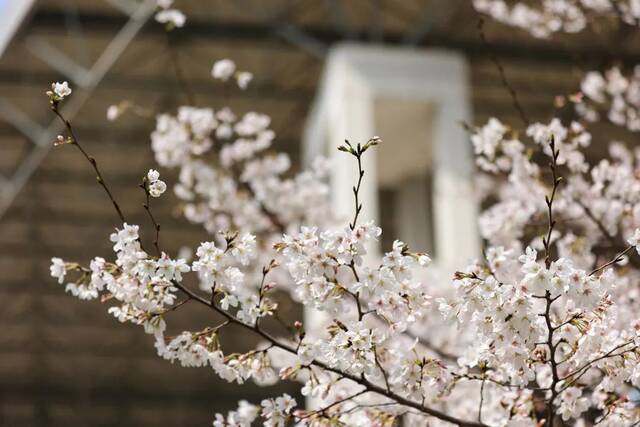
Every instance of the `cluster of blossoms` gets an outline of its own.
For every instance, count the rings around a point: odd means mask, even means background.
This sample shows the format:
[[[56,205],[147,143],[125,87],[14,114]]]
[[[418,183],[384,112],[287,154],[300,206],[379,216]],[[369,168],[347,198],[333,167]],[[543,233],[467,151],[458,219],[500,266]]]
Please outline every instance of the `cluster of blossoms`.
[[[223,355],[216,335],[219,328],[209,328],[196,332],[183,332],[174,337],[165,337],[166,325],[164,316],[189,300],[177,301],[177,293],[182,288],[183,275],[193,269],[202,277],[212,281],[215,295],[225,295],[219,302],[223,309],[241,304],[235,318],[249,324],[261,316],[272,313],[276,307],[266,295],[269,287],[263,287],[256,298],[248,295],[243,285],[243,273],[234,267],[228,266],[218,274],[215,268],[225,264],[246,263],[255,244],[251,236],[244,236],[237,241],[232,237],[227,237],[228,247],[223,251],[216,251],[214,243],[203,243],[198,251],[198,259],[191,266],[183,259],[172,259],[163,251],[158,258],[148,255],[141,246],[138,226],[126,224],[110,236],[117,259],[112,264],[99,257],[94,258],[88,270],[74,263],[66,263],[57,257],[52,260],[51,273],[60,283],[64,283],[67,272],[78,272],[78,279],[66,285],[66,291],[83,300],[101,297],[102,301],[118,301],[107,310],[121,322],[129,322],[143,326],[146,332],[155,336],[158,354],[165,359],[178,362],[184,367],[197,367],[209,365],[222,377],[230,381],[242,382],[249,378],[266,384],[273,382],[275,375],[265,351],[253,351],[243,354]]]
[[[548,143],[552,137],[559,152],[557,163],[572,173],[569,185],[564,187],[561,198],[556,205],[556,210],[569,210],[568,198],[575,196],[573,184],[584,192],[584,175],[590,168],[581,150],[591,143],[591,134],[578,122],[571,122],[567,128],[556,117],[547,124],[535,123],[526,128],[527,140],[521,140],[519,134],[495,118],[491,118],[487,124],[477,129],[472,136],[472,142],[477,156],[476,161],[479,169],[495,177],[506,176],[506,180],[492,189],[492,195],[499,195],[499,201],[491,205],[480,217],[481,236],[495,245],[508,245],[518,241],[529,231],[533,224],[542,222],[543,227],[547,208],[544,202],[548,190],[543,172],[531,154],[533,149],[547,156],[551,155]],[[571,216],[580,216],[582,209],[573,202]]]
[[[164,312],[176,301],[176,288],[173,282],[182,280],[182,274],[191,270],[183,259],[172,259],[163,252],[159,258],[152,258],[141,248],[139,236],[139,226],[124,223],[122,229],[117,231],[110,236],[116,256],[115,262],[111,263],[100,257],[93,258],[89,269],[54,258],[51,267],[51,274],[62,284],[68,272],[77,272],[79,277],[66,285],[66,290],[81,299],[95,299],[102,293],[102,300],[116,300],[120,304],[110,308],[109,312],[122,322],[130,322],[144,326],[146,333],[162,334],[166,327],[163,317]]]
[[[590,144],[591,136],[585,128],[577,122],[572,122],[567,128],[556,118],[548,124],[533,124],[526,130],[530,140],[521,140],[517,133],[496,119],[491,119],[485,126],[478,128],[472,138],[478,158],[477,163],[479,168],[497,178],[494,195],[499,197],[480,217],[480,227],[483,237],[493,245],[509,246],[528,237],[534,237],[529,243],[539,250],[541,243],[538,232],[545,226],[547,211],[544,199],[549,190],[544,173],[530,154],[537,146],[544,145],[545,149],[539,151],[541,155],[550,156],[548,146],[543,144],[552,136],[560,152],[557,161],[558,165],[566,169],[563,185],[558,189],[555,207],[557,222],[565,228],[564,235],[552,236],[556,241],[560,255],[571,255],[577,264],[585,268],[593,267],[596,260],[592,249],[602,243],[609,247],[609,251],[624,249],[624,243],[640,225],[640,183],[638,176],[640,152],[632,152],[619,142],[610,145],[610,159],[604,159],[594,165],[589,164],[581,150]]]
[[[270,120],[268,116],[253,112],[246,113],[240,119],[228,108],[217,110],[182,106],[176,115],[162,114],[158,116],[156,128],[151,135],[152,147],[159,165],[170,168],[179,168],[179,181],[175,188],[175,193],[184,203],[182,208],[186,219],[202,225],[212,233],[222,230],[245,230],[257,234],[268,232],[279,224],[295,224],[306,220],[312,222],[327,218],[326,201],[328,190],[322,179],[328,171],[323,162],[317,162],[314,168],[292,177],[285,177],[291,165],[287,155],[266,153],[276,135],[269,128]],[[212,156],[218,157],[214,164],[206,159]]]
[[[640,68],[636,67],[631,75],[626,77],[618,67],[614,67],[603,73],[592,71],[586,74],[581,84],[581,93],[585,98],[576,104],[576,111],[588,121],[594,122],[599,120],[601,114],[605,114],[611,122],[619,126],[623,126],[634,132],[640,131]]]
[[[179,10],[172,7],[174,0],[157,0],[157,6],[158,10],[155,15],[155,20],[160,23],[165,25],[166,29],[170,31],[174,28],[178,28],[183,27],[186,21],[186,17],[183,12]]]
[[[259,287],[252,286],[242,269],[247,267],[250,263],[256,259],[256,237],[248,233],[239,236],[237,234],[225,236],[225,248],[219,248],[212,242],[202,243],[196,252],[197,260],[193,262],[193,271],[198,272],[201,290],[213,292],[214,296],[222,295],[219,304],[223,310],[227,310],[231,307],[237,308],[236,318],[246,324],[254,325],[259,318],[273,314],[278,305],[266,296],[267,292],[273,288],[274,283],[265,281],[267,273],[276,266],[274,262],[263,269],[263,277]]]
[[[522,381],[535,382],[537,389],[558,405],[557,412],[564,420],[574,419],[587,420],[604,425],[634,425],[639,417],[632,396],[638,386],[637,315],[639,264],[631,254],[638,246],[640,234],[640,152],[630,150],[620,143],[610,144],[610,157],[590,165],[581,151],[592,138],[582,125],[574,122],[566,126],[554,118],[548,125],[533,124],[525,131],[530,140],[521,139],[518,133],[496,119],[491,119],[486,125],[477,129],[472,137],[479,168],[493,176],[492,204],[480,217],[480,230],[490,244],[485,260],[459,275],[458,302],[440,301],[440,310],[466,326],[476,323],[471,340],[484,335],[484,348],[475,347],[458,361],[470,369],[480,369],[496,383],[517,384]],[[576,102],[578,111],[591,121],[599,118],[597,108],[610,100],[612,105],[608,115],[613,123],[636,132],[635,80],[626,78],[615,67],[604,75],[594,72],[587,74],[581,87],[585,100]],[[549,179],[538,165],[544,157],[555,162],[563,177],[562,181],[554,179],[554,187],[549,189]],[[555,196],[552,232],[545,238],[538,237],[546,228],[550,207],[544,197],[550,193]],[[556,250],[559,258],[545,266],[537,262],[536,249]],[[552,140],[560,154],[551,149],[539,150],[536,146]],[[621,269],[600,269],[603,262],[605,266],[622,265]],[[548,313],[549,323],[541,321],[541,313]],[[601,415],[587,415],[594,410]]]
[[[250,427],[259,416],[264,419],[263,425],[267,427],[284,427],[292,417],[291,414],[296,405],[296,400],[287,394],[273,399],[266,399],[262,401],[260,405],[253,405],[246,401],[240,401],[237,410],[229,412],[226,417],[221,413],[216,414],[213,424],[214,427],[225,427],[229,426],[240,427]]]
[[[218,333],[224,324],[214,328],[209,328],[196,332],[185,331],[173,337],[156,337],[155,345],[159,356],[173,363],[177,361],[182,367],[204,367],[208,366],[221,378],[227,381],[241,384],[250,379],[254,380],[258,385],[271,385],[277,381],[277,375],[272,367],[270,359],[266,351],[260,350],[251,351],[244,353],[236,353],[224,354],[219,342]]]
[[[295,283],[294,298],[305,305],[329,312],[333,316],[348,309],[350,302],[349,295],[367,302],[360,308],[368,313],[374,313],[389,324],[394,329],[405,330],[408,322],[413,322],[420,318],[429,305],[425,284],[412,280],[412,273],[417,266],[426,266],[431,261],[427,255],[411,253],[406,245],[399,241],[394,242],[393,250],[385,255],[380,265],[376,268],[363,267],[360,273],[355,273],[355,266],[361,266],[366,252],[366,247],[371,245],[370,241],[381,235],[381,229],[369,222],[351,229],[337,230],[329,230],[319,233],[317,228],[303,228],[297,237],[285,235],[283,241],[276,246],[282,253],[287,267]]]
[[[473,0],[473,4],[476,10],[490,16],[497,21],[505,24],[523,29],[531,33],[534,37],[545,38],[556,32],[576,33],[585,29],[594,18],[601,17],[612,19],[620,19],[628,25],[637,25],[640,21],[640,2],[636,0],[537,0],[530,2],[498,0]]]
[[[467,377],[474,378],[473,370],[484,373],[483,379],[499,384],[525,388],[526,384],[533,382],[549,398],[564,389],[570,390],[575,383],[603,392],[592,396],[593,404],[606,405],[607,393],[623,396],[628,390],[628,383],[637,386],[640,369],[637,363],[637,346],[640,341],[635,325],[628,325],[626,330],[616,329],[616,313],[610,298],[616,279],[612,270],[593,273],[574,267],[570,259],[560,258],[547,267],[537,259],[537,252],[529,247],[523,255],[515,249],[493,248],[487,253],[486,264],[477,264],[465,272],[458,274],[456,284],[458,297],[452,301],[440,301],[440,309],[470,331],[475,343],[458,362],[469,369]],[[575,391],[566,395],[560,393],[559,406],[564,419],[577,418],[591,406],[583,400],[575,402]],[[628,416],[635,420],[634,409],[627,406]]]
[[[71,95],[72,90],[69,86],[67,81],[61,82],[63,83],[58,82],[54,82],[51,86],[51,90],[45,92],[48,97],[52,103],[56,103]]]
[[[237,83],[239,88],[245,90],[253,78],[253,75],[247,71],[236,71],[236,63],[229,59],[223,59],[215,62],[212,68],[211,73],[213,78],[224,82],[228,81],[231,77],[235,77]]]
[[[157,198],[161,196],[165,192],[167,187],[165,182],[159,179],[160,175],[158,171],[153,169],[150,169],[147,174],[144,181],[147,190],[151,196]]]
[[[242,400],[236,411],[215,415],[214,426],[250,426],[260,418],[265,426],[398,425],[534,427],[569,425],[631,426],[640,423],[640,414],[632,397],[640,384],[640,322],[637,314],[640,242],[640,150],[632,152],[620,144],[611,144],[610,158],[591,165],[582,151],[591,144],[591,133],[578,121],[566,124],[558,119],[528,125],[522,133],[494,118],[474,131],[471,138],[479,170],[493,182],[478,225],[487,243],[483,256],[455,275],[453,286],[423,280],[431,259],[396,240],[389,252],[376,259],[372,250],[382,230],[372,222],[360,221],[361,156],[380,141],[376,136],[363,145],[347,143],[339,148],[357,159],[359,179],[354,187],[355,215],[348,227],[337,226],[328,207],[324,164],[293,176],[287,155],[267,152],[275,136],[268,116],[250,111],[239,118],[230,110],[183,106],[174,114],[159,114],[150,144],[160,167],[177,169],[180,177],[174,188],[187,220],[200,224],[212,236],[197,247],[193,262],[171,257],[156,245],[156,257],[144,251],[137,225],[128,225],[112,197],[124,225],[111,235],[115,259],[93,258],[88,268],[53,257],[50,274],[80,299],[101,299],[119,321],[135,323],[154,336],[158,356],[186,367],[209,367],[224,380],[269,385],[281,380],[298,380],[310,407],[296,409],[297,402],[287,394],[255,405]],[[555,31],[579,31],[586,23],[586,13],[611,13],[608,0],[544,1],[539,11],[522,5],[511,8],[503,1],[475,0],[478,9],[546,36]],[[612,121],[635,131],[628,109],[634,108],[635,83],[610,70],[605,77],[589,74],[581,89],[590,102],[602,103],[620,96],[629,107],[609,114]],[[218,314],[221,323],[196,331],[171,332],[165,319],[189,303],[202,305]],[[278,314],[278,299],[286,294],[317,315],[312,322],[295,322],[283,337],[265,324]],[[231,326],[253,334],[262,341],[252,350],[237,354],[222,347],[218,333]],[[224,82],[235,76],[241,88],[251,79],[235,71],[235,63],[225,59],[214,64],[212,76]],[[159,197],[167,187],[153,168],[142,181],[147,196]],[[437,348],[429,341],[443,324],[456,329],[445,348]],[[55,84],[49,95],[53,108],[72,92],[66,84]],[[635,13],[636,2],[615,2],[621,14]],[[185,284],[187,276],[198,278],[199,290]],[[164,11],[172,2],[158,2]],[[429,295],[440,294],[434,303]]]

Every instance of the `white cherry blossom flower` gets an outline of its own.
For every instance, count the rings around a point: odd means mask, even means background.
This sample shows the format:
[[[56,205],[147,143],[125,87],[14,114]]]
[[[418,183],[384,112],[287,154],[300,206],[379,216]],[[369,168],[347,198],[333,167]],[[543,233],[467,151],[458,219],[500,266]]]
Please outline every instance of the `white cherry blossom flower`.
[[[155,20],[160,23],[168,25],[172,27],[180,28],[183,27],[186,21],[186,17],[182,11],[175,9],[162,9],[155,14]]]
[[[59,284],[63,284],[66,273],[66,266],[63,260],[57,257],[53,257],[51,260],[50,273],[52,277],[57,279]]]
[[[121,108],[117,105],[110,105],[107,110],[106,116],[108,121],[112,121],[117,120],[121,113]]]
[[[247,89],[250,82],[252,81],[253,77],[252,73],[246,71],[242,71],[237,73],[236,74],[236,78],[238,86],[243,90]]]
[[[212,77],[219,80],[226,81],[233,75],[236,69],[236,65],[232,60],[228,59],[222,59],[215,62],[212,68],[211,73]]]
[[[55,101],[59,101],[70,95],[72,93],[72,89],[69,86],[67,81],[61,82],[56,82],[52,83],[51,88],[52,86],[52,91],[47,91],[47,95],[51,97],[55,97]]]

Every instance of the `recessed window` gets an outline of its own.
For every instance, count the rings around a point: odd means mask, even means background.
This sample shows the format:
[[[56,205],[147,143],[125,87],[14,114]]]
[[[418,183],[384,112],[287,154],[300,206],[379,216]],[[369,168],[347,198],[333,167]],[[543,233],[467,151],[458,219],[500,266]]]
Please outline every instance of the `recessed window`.
[[[433,181],[432,176],[433,156],[432,152],[433,136],[433,105],[427,102],[379,97],[374,100],[374,119],[375,133],[385,141],[377,149],[378,215],[383,231],[381,246],[382,251],[388,251],[395,239],[400,239],[417,251],[425,251],[435,256],[436,252],[434,236],[433,211]]]

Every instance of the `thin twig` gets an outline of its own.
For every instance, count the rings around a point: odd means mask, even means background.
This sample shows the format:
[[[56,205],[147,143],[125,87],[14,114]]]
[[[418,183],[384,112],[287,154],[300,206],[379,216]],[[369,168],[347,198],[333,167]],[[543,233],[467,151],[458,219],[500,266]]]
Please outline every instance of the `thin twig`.
[[[482,412],[484,400],[484,395],[485,379],[483,379],[481,383],[480,392],[480,399],[478,411],[478,422],[482,422]]]
[[[357,308],[358,316],[358,320],[361,322],[365,314],[364,310],[362,308],[359,291],[354,294],[354,293],[350,291],[346,291],[353,296],[355,300]],[[354,260],[351,260],[351,262],[349,266],[353,274],[356,281],[356,283],[360,281],[355,264]]]
[[[353,187],[354,198],[355,206],[355,211],[353,221],[349,225],[351,230],[355,229],[358,217],[362,209],[362,205],[359,201],[359,194],[362,181],[364,175],[364,171],[362,167],[362,163],[361,160],[363,151],[361,149],[360,144],[358,144],[357,149],[357,155],[356,155],[358,166],[358,178],[357,185]]]
[[[168,52],[173,66],[175,75],[182,90],[185,95],[187,102],[191,105],[196,105],[195,95],[186,78],[183,71],[178,54],[173,45],[172,39],[168,31],[166,31],[167,47]]]
[[[57,103],[53,103],[51,108],[52,110],[65,126],[69,134],[70,140],[69,144],[75,146],[92,166],[96,175],[97,182],[101,185],[115,209],[121,222],[123,223],[127,222],[126,219],[119,206],[104,180],[97,163],[94,157],[90,156],[84,149],[80,143],[73,130],[71,123],[65,119],[57,107]]]
[[[549,359],[548,361],[550,365],[552,374],[552,383],[550,387],[551,395],[548,401],[547,408],[547,420],[550,427],[553,427],[555,415],[554,402],[558,395],[559,394],[556,389],[557,385],[560,381],[558,370],[558,367],[555,356],[557,347],[554,343],[554,329],[552,324],[550,311],[552,305],[555,300],[551,298],[549,291],[546,291],[545,298],[546,303],[544,317],[547,329],[547,341],[546,343],[549,349]]]
[[[379,369],[381,370],[385,384],[386,388],[388,392],[391,392],[391,389],[387,373],[384,369],[379,359],[379,357],[377,353],[377,348],[374,344],[373,349],[375,362]]]
[[[526,113],[518,98],[516,91],[506,78],[506,74],[504,68],[493,52],[489,54],[491,60],[497,68],[502,83],[509,93],[514,107],[518,113],[524,125],[528,128],[530,121]],[[479,16],[477,27],[482,43],[488,46],[490,45],[484,31],[484,19]]]
[[[466,374],[465,375],[455,374],[453,375],[458,378],[462,378],[471,381],[483,381],[492,383],[498,385],[502,387],[509,388],[521,389],[523,388],[522,384],[517,384],[505,383],[492,378],[488,376],[478,377]],[[548,387],[527,387],[528,390],[537,391],[547,391],[551,389]]]
[[[358,179],[356,184],[352,188],[354,196],[354,216],[352,221],[349,225],[351,231],[355,230],[358,218],[361,212],[363,207],[359,200],[359,195],[362,182],[365,173],[362,164],[362,156],[367,149],[372,146],[377,144],[379,140],[376,136],[367,142],[364,146],[359,143],[354,147],[350,144],[348,140],[345,140],[345,145],[339,148],[339,150],[350,153],[357,159],[358,171]],[[361,305],[359,292],[354,293],[348,292],[355,297],[358,314],[358,320],[361,322],[364,316],[364,312]],[[354,260],[352,259],[349,266],[357,283],[360,281],[355,264]]]
[[[408,329],[403,333],[413,340],[417,339],[419,344],[435,354],[441,359],[454,363],[459,359],[459,356],[445,351],[437,347],[432,343],[428,341],[425,341],[425,338],[416,334]]]
[[[589,368],[595,363],[604,359],[612,357],[616,357],[621,355],[629,351],[633,351],[637,348],[635,347],[629,350],[626,350],[622,353],[614,354],[616,350],[618,350],[628,345],[633,344],[633,339],[616,346],[603,355],[596,358],[590,361],[585,363],[584,365],[565,375],[561,380],[565,381],[570,378],[581,372],[585,372]]]
[[[156,250],[158,256],[161,256],[162,252],[159,245],[159,235],[161,226],[156,220],[150,208],[150,194],[148,186],[146,179],[139,185],[143,190],[145,194],[145,202],[143,205],[143,207],[147,213],[150,219],[155,231],[155,237],[153,243]]]
[[[576,199],[575,201],[583,210],[585,214],[597,227],[603,235],[604,235],[611,245],[616,246],[617,242],[615,238],[611,235],[604,225],[601,220],[597,218],[593,212],[583,203],[579,200]]]
[[[307,419],[319,414],[325,414],[331,408],[354,399],[357,397],[369,392],[366,388],[354,394],[342,399],[336,401],[324,407],[309,413],[301,417],[296,417],[299,421]]]
[[[239,176],[236,176],[236,180],[241,188],[246,190],[253,199],[257,202],[261,212],[267,217],[277,232],[282,233],[286,233],[286,227],[280,220],[277,214],[267,207],[262,201],[258,199],[254,190],[251,185],[247,183],[240,180]]]
[[[556,223],[554,219],[552,207],[558,187],[563,178],[557,177],[557,161],[559,154],[559,150],[556,150],[554,136],[552,135],[549,145],[551,150],[551,160],[549,164],[549,167],[552,173],[553,183],[552,191],[550,196],[545,196],[545,200],[548,212],[548,229],[546,238],[543,238],[543,243],[545,251],[545,264],[548,270],[551,265],[551,236]]]
[[[615,258],[604,264],[596,268],[589,273],[590,276],[595,274],[600,271],[605,269],[606,268],[623,260],[625,255],[630,251],[636,247],[632,245],[629,245],[625,250],[618,254]]]
[[[192,300],[192,298],[188,296],[183,300],[166,309],[159,313],[156,314],[161,315],[174,311],[175,311],[183,305],[187,303]]]

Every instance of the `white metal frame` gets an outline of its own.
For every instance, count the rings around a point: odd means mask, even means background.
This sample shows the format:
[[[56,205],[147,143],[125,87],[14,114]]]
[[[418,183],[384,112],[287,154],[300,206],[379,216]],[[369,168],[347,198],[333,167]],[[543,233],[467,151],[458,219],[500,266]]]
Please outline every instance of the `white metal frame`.
[[[33,0],[0,0],[0,57],[13,37],[16,31],[26,15],[32,7]]]
[[[78,85],[72,97],[62,105],[62,113],[69,121],[75,116],[90,97],[94,90],[144,25],[154,11],[156,6],[155,0],[144,0],[139,3],[135,2],[130,2],[132,12],[127,22],[107,46],[91,68],[85,71],[80,64],[71,64],[69,58],[60,55],[57,50],[45,49],[46,45],[44,41],[37,43],[32,38],[29,43],[33,53],[41,55],[43,59]],[[2,217],[16,197],[43,160],[53,145],[54,138],[64,129],[62,123],[54,117],[47,126],[43,127],[36,123],[4,97],[0,97],[0,117],[10,123],[34,143],[33,147],[15,171],[11,177],[0,176],[0,217]],[[47,82],[43,82],[43,93],[46,88]]]

